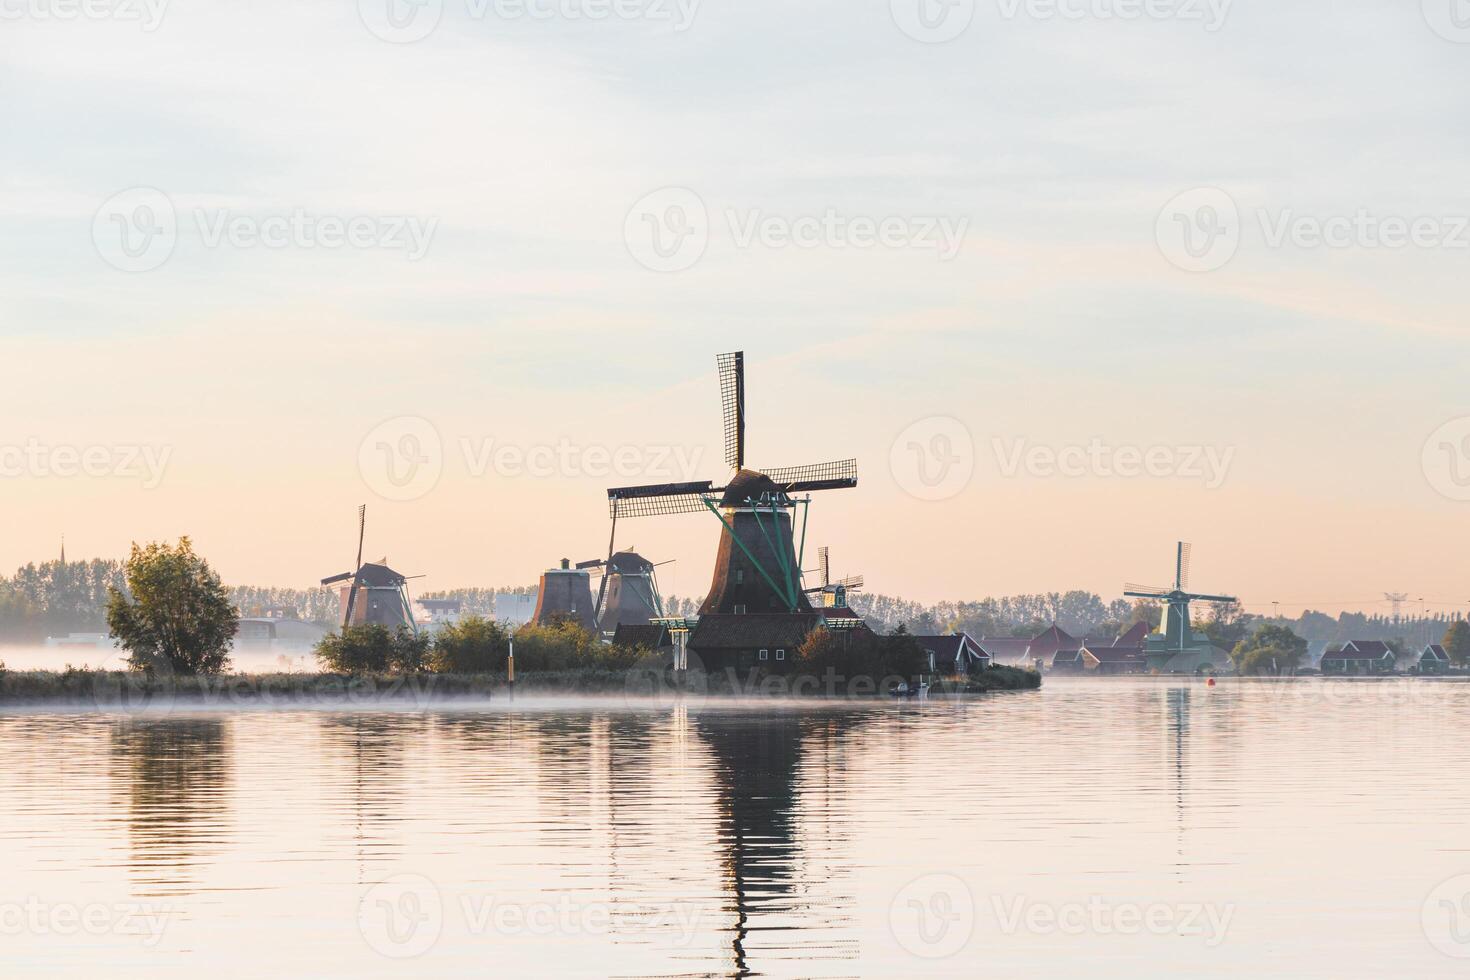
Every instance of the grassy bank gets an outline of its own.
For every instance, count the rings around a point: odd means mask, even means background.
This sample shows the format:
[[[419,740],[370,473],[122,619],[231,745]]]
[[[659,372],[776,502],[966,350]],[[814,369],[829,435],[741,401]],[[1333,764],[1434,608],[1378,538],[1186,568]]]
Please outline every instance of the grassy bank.
[[[931,685],[931,693],[944,694],[974,694],[1011,691],[1035,690],[1041,688],[1042,678],[1039,672],[1012,667],[996,665],[978,674],[961,679],[948,679],[937,681]]]
[[[215,676],[152,676],[131,672],[70,669],[63,671],[0,671],[0,705],[68,704],[109,709],[133,709],[176,704],[210,706],[251,705],[348,705],[402,701],[413,702],[508,698],[505,675],[440,673],[343,675],[330,673],[240,674]],[[607,695],[639,698],[684,691],[692,695],[759,697],[860,698],[879,696],[890,684],[867,678],[708,675],[694,672],[677,679],[669,672],[654,668],[626,670],[586,669],[517,673],[516,692],[527,695],[546,694]],[[935,688],[944,693],[977,693],[1034,689],[1040,686],[1039,674],[998,666],[968,681],[948,682]]]

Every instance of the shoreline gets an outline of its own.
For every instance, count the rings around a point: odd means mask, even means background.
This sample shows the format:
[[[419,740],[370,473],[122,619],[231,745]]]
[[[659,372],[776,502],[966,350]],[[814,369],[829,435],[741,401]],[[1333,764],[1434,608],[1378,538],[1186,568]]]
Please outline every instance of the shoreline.
[[[152,706],[346,706],[511,701],[511,687],[504,674],[411,674],[247,673],[206,676],[152,676],[130,671],[74,669],[59,671],[0,671],[0,708],[74,704],[99,710],[142,710]],[[619,671],[596,669],[518,673],[514,687],[515,697],[574,696],[625,698],[642,701],[658,697],[689,697],[727,700],[886,701],[898,678],[780,675],[757,677],[695,673],[679,677],[659,666]],[[1040,689],[1040,675],[1010,668],[993,668],[984,675],[935,683],[932,696],[948,698]]]

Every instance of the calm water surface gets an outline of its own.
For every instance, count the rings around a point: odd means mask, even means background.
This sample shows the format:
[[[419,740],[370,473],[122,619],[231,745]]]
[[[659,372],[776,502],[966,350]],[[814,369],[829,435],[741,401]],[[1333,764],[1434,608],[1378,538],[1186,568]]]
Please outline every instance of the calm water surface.
[[[828,705],[554,703],[428,711],[224,711],[156,716],[1,713],[0,944],[6,976],[661,976],[1238,976],[1248,971],[1298,977],[1465,976],[1470,959],[1470,871],[1470,785],[1459,751],[1470,736],[1470,684],[1425,681],[1180,684],[1124,680],[1050,682],[1044,691],[956,703]]]

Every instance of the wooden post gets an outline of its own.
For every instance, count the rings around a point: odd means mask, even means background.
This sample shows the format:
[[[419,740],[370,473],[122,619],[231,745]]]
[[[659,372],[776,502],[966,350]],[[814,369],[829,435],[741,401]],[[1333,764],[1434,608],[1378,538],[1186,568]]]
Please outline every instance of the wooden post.
[[[515,683],[514,642],[512,638],[509,642],[508,673],[509,701],[513,703],[514,699]]]

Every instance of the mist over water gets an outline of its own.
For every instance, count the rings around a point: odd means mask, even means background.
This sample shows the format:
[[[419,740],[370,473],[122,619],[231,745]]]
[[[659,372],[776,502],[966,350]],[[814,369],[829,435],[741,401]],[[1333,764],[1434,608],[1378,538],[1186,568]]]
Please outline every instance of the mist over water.
[[[127,670],[127,651],[107,646],[80,645],[60,647],[37,645],[19,646],[0,646],[0,659],[10,671],[37,670],[62,671],[68,667],[113,670]],[[237,646],[230,653],[231,671],[244,673],[309,672],[319,669],[314,655],[308,649],[265,649]]]
[[[532,976],[554,966],[570,976],[957,976],[1236,977],[1255,970],[1300,977],[1463,976],[1441,902],[1470,867],[1470,788],[1443,757],[1470,734],[1470,683],[1190,682],[1121,679],[1057,681],[1036,692],[953,702],[623,704],[565,698],[475,709],[173,713],[167,717],[0,712],[10,762],[0,772],[0,857],[12,902],[34,900],[43,917],[66,907],[133,910],[136,918],[106,933],[7,930],[4,962],[14,974],[105,972],[113,975]]]

